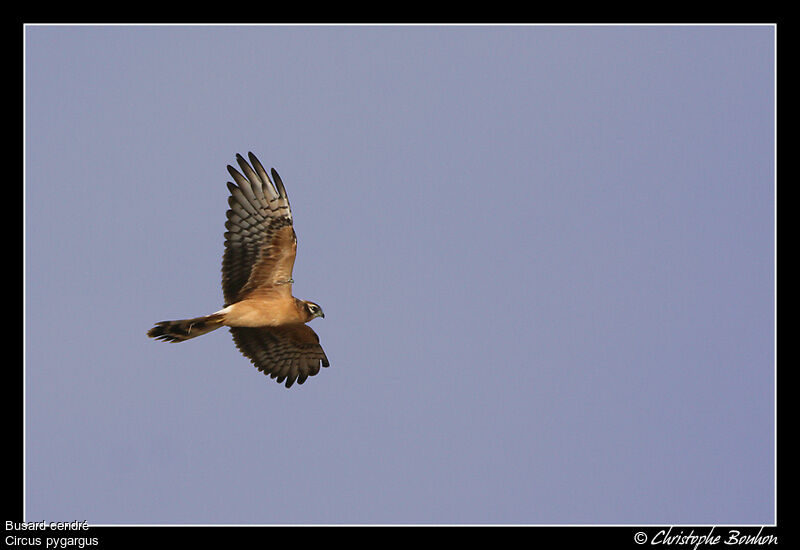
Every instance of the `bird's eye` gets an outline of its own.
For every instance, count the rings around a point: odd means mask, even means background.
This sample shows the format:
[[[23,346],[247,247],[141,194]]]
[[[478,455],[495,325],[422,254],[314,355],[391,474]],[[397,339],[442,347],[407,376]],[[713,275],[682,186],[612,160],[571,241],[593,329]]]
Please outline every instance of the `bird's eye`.
[[[309,310],[311,313],[315,313],[318,309],[317,306],[313,305],[309,305]]]

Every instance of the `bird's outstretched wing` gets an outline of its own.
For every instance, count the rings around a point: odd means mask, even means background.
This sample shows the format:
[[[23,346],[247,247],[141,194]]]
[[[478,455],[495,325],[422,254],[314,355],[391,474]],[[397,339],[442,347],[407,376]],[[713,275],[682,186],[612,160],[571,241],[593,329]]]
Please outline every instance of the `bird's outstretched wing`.
[[[227,182],[230,193],[226,224],[225,247],[222,265],[222,286],[226,306],[260,292],[276,292],[291,298],[291,277],[296,254],[296,240],[288,198],[282,182],[276,171],[272,169],[272,181],[253,153],[248,153],[252,167],[241,155],[237,154],[237,161],[244,175],[231,166],[226,167],[236,183]]]
[[[285,382],[287,389],[295,383],[303,384],[308,377],[316,375],[321,367],[329,367],[329,362],[319,342],[319,338],[311,328],[304,324],[273,327],[230,327],[236,347],[253,362],[257,369],[275,379],[279,383]]]

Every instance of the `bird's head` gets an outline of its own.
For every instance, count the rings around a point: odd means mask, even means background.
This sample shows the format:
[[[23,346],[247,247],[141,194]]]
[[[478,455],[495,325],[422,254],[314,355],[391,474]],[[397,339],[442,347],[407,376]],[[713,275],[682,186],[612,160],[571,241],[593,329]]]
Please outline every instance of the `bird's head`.
[[[314,318],[319,317],[325,318],[325,316],[321,307],[317,304],[313,302],[309,301],[304,301],[305,310],[308,316],[309,321]]]

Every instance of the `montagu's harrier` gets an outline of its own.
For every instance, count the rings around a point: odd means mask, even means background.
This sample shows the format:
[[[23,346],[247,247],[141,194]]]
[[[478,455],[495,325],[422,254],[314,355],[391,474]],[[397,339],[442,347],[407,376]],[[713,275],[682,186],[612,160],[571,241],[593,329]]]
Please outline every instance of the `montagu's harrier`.
[[[298,299],[292,296],[292,274],[297,244],[290,207],[285,188],[277,172],[271,169],[272,181],[254,154],[249,153],[250,164],[238,153],[237,161],[244,175],[229,165],[227,169],[236,183],[227,182],[230,192],[222,267],[222,284],[225,303],[223,309],[209,315],[190,319],[158,322],[147,334],[151,337],[168,342],[181,342],[207,333],[223,326],[229,326],[236,346],[261,371],[289,388],[296,382],[301,385],[309,376],[317,375],[321,367],[328,367],[329,363],[316,334],[306,323],[317,317],[324,317],[322,309],[314,302]]]

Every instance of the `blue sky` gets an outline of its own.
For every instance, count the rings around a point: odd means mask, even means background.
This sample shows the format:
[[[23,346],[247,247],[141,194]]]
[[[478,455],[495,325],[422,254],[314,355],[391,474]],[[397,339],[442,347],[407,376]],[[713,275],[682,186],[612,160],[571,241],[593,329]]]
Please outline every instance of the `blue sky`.
[[[25,31],[25,512],[27,521],[87,521],[91,524],[757,524],[774,522],[775,68],[773,26],[28,26]],[[294,295],[320,303],[327,317],[313,321],[332,366],[290,391],[254,370],[224,329],[176,346],[155,342],[144,335],[155,321],[204,315],[222,307],[220,276],[229,164],[250,150],[281,174],[291,200],[298,240]]]

